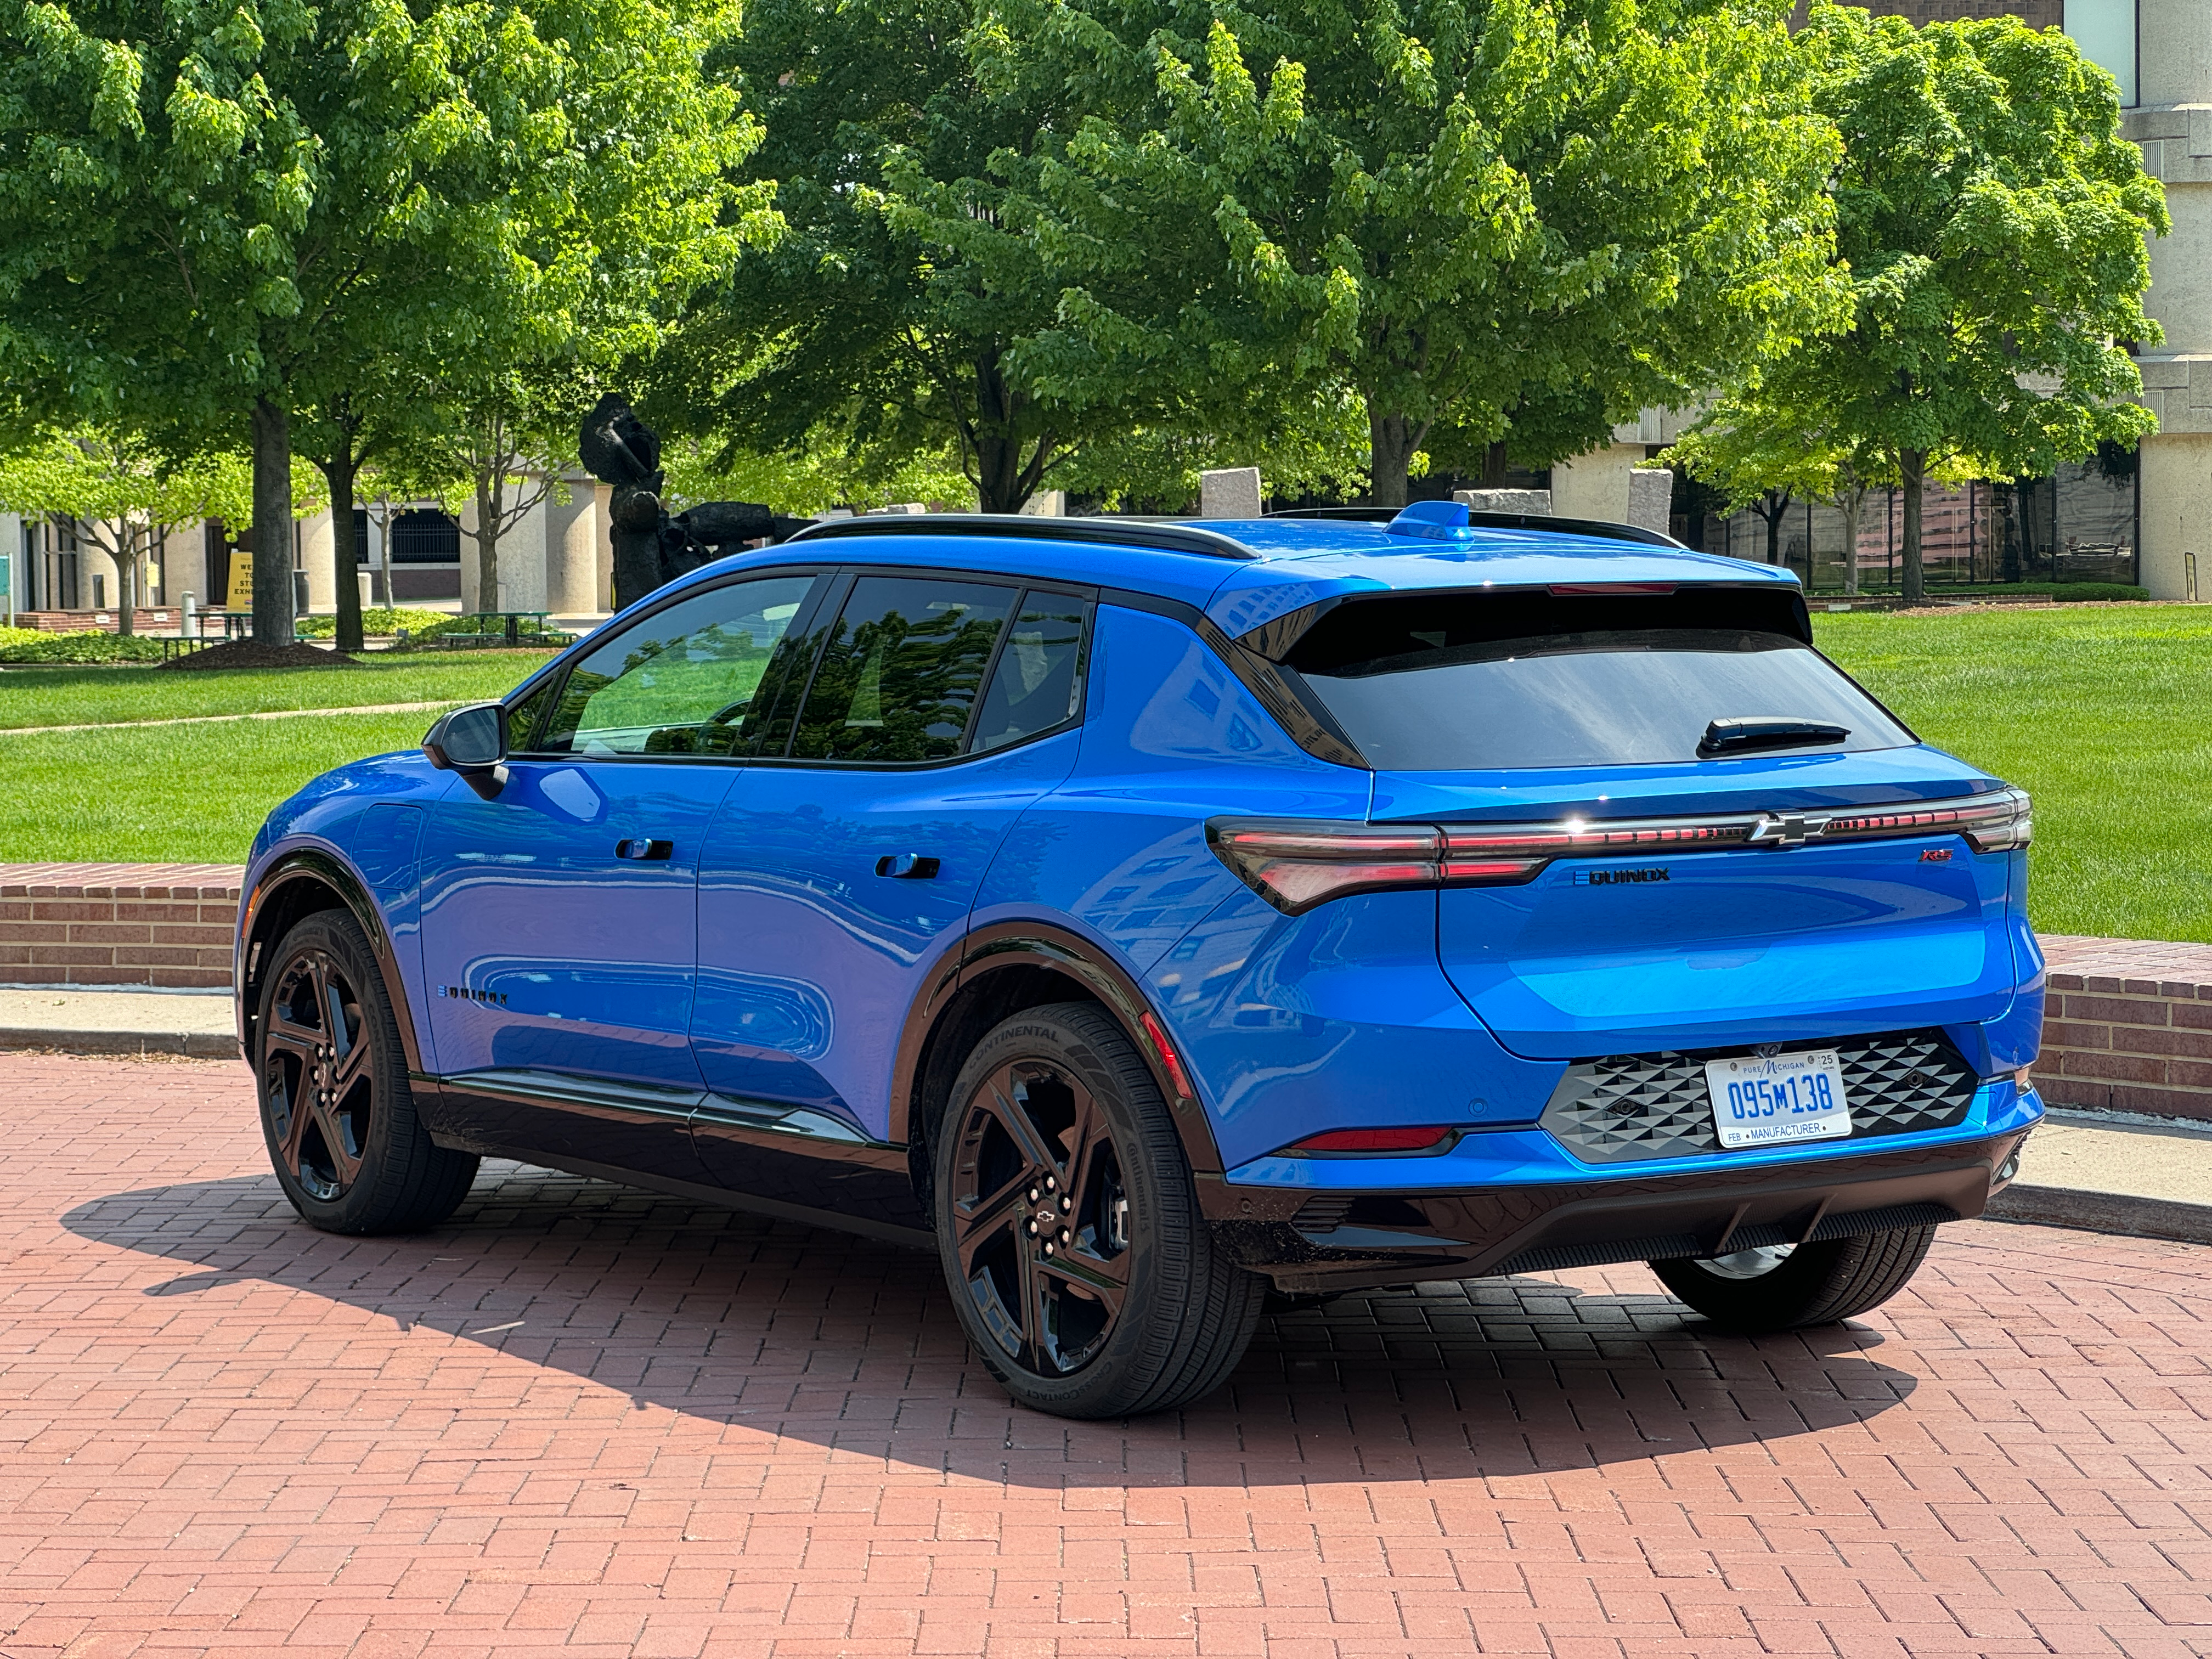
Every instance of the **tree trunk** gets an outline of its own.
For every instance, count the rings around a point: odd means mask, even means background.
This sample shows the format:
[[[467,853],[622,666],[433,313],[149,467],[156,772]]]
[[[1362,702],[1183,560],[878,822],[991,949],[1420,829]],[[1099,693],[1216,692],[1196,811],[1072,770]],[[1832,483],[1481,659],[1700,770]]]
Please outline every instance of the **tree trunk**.
[[[1419,441],[1414,423],[1405,416],[1380,413],[1370,407],[1370,503],[1376,507],[1402,508],[1407,502],[1410,465]]]
[[[293,643],[295,617],[293,574],[293,526],[289,412],[264,398],[257,399],[252,415],[253,524],[252,628],[256,640],[280,647]]]
[[[1022,441],[1015,430],[1016,407],[1022,395],[1006,385],[995,349],[978,356],[975,367],[978,416],[975,436],[979,509],[985,514],[1019,514],[1039,484],[1051,441],[1049,436],[1040,436],[1028,461],[1024,463]]]
[[[365,647],[354,523],[354,498],[358,465],[350,435],[342,434],[330,459],[319,464],[329,486],[333,530],[336,591],[335,640],[340,652],[358,653]]]
[[[1508,469],[1507,443],[1503,438],[1489,443],[1486,449],[1481,481],[1485,489],[1500,489],[1505,486]]]
[[[1904,598],[1911,603],[1925,598],[1923,562],[1922,517],[1926,452],[1911,450],[1901,452],[1899,459],[1904,490],[1903,562],[1902,585]]]
[[[135,614],[137,593],[137,543],[136,529],[127,520],[118,528],[117,563],[120,605],[118,608],[118,635],[128,637],[135,635]]]
[[[1845,527],[1844,591],[1849,596],[1859,593],[1859,571],[1856,555],[1860,526],[1863,515],[1865,491],[1862,489],[1845,492],[1840,501]]]
[[[498,611],[497,549],[501,529],[495,476],[478,467],[475,482],[477,516],[476,542],[478,558],[477,612],[484,613]]]

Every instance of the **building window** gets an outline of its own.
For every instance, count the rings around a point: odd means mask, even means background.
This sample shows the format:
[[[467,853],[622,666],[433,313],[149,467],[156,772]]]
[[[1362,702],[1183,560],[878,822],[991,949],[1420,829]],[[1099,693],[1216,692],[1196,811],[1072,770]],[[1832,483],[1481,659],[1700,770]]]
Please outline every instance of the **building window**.
[[[2120,104],[2125,108],[2137,105],[2137,0],[2064,0],[2063,30],[2086,57],[2110,72],[2118,82]]]

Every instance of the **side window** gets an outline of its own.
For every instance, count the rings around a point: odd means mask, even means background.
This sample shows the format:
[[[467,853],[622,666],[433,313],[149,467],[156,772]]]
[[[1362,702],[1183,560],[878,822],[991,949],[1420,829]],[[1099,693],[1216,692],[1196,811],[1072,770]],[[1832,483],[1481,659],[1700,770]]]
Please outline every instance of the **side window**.
[[[708,589],[645,617],[573,665],[537,744],[540,752],[616,755],[647,754],[726,756],[738,750],[743,726],[771,659],[817,578],[806,575],[767,577]]]
[[[1088,606],[1074,597],[1032,591],[1027,594],[1006,640],[976,720],[970,751],[980,753],[1014,743],[1064,723],[1074,714],[1080,702],[1081,651]]]
[[[791,753],[797,757],[858,762],[915,762],[949,758],[960,753],[971,711],[1015,597],[1014,588],[921,575],[859,577],[829,635],[799,714]]]

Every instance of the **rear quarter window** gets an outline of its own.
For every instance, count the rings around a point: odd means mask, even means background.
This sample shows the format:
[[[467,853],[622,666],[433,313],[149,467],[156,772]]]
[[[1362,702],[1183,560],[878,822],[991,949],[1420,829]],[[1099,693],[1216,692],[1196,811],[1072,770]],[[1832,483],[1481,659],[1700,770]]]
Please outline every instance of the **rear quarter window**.
[[[1390,770],[1490,770],[1697,762],[1712,721],[1780,719],[1827,728],[1818,741],[1759,748],[1759,755],[1837,752],[1909,746],[1914,736],[1801,637],[1794,595],[1781,590],[1681,588],[1659,594],[1564,595],[1544,592],[1407,594],[1348,601],[1322,617],[1283,659],[1377,769]]]

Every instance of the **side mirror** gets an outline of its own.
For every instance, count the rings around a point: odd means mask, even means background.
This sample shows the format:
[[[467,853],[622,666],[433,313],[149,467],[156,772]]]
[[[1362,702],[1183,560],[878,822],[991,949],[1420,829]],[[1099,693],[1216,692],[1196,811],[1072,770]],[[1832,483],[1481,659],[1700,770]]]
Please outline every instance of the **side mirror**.
[[[438,718],[426,735],[421,747],[434,768],[456,771],[483,800],[495,799],[509,776],[503,763],[508,746],[507,712],[502,703],[489,702],[456,708]]]

